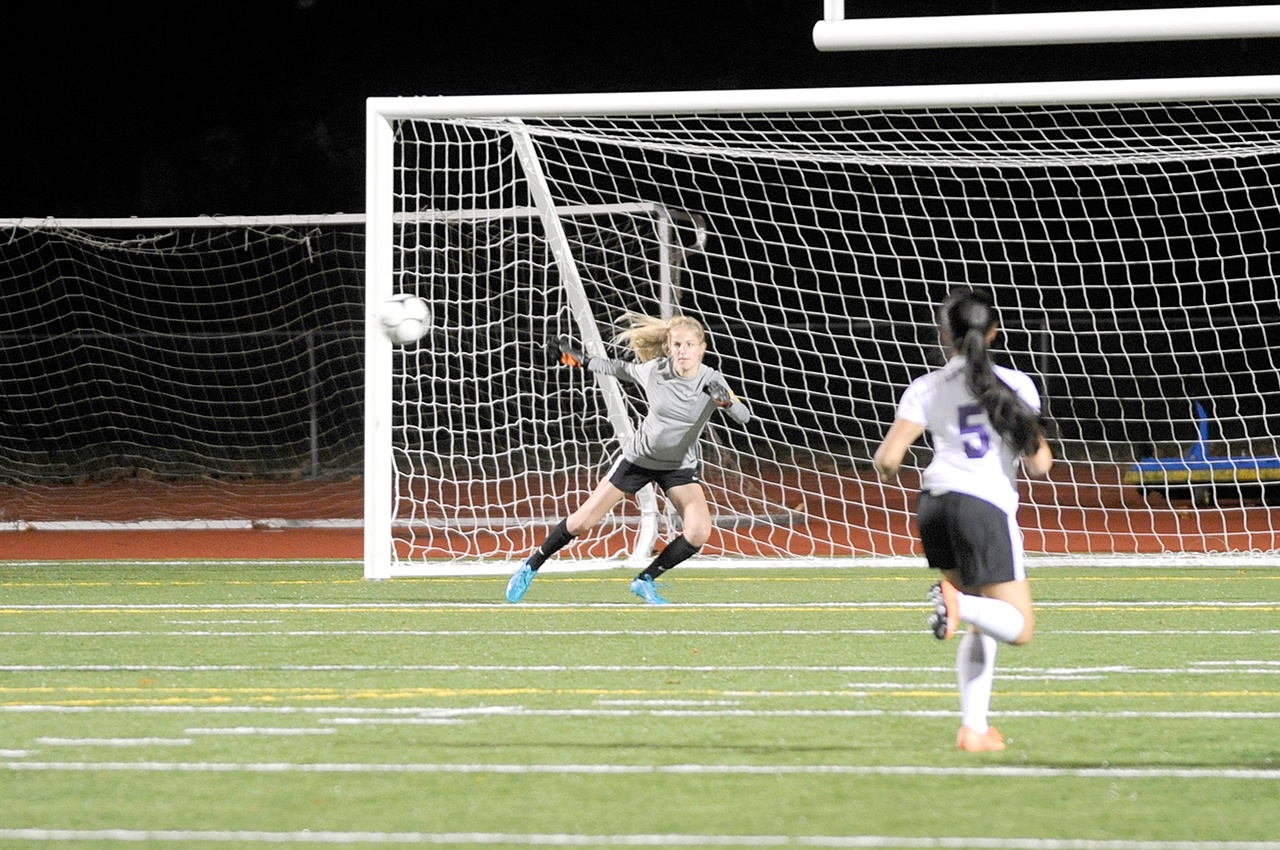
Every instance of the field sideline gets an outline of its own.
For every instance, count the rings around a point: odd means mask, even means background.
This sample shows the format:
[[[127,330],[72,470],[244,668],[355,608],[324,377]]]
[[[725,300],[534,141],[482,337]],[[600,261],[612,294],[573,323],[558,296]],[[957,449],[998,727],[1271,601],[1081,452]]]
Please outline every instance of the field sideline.
[[[551,574],[539,578],[519,606],[501,600],[506,576],[365,581],[353,562],[0,563],[0,848],[410,846],[1023,848],[1045,850],[1280,850],[1280,570],[1254,567],[1177,569],[1040,567],[1032,575],[1040,631],[1031,646],[1000,649],[993,720],[1010,742],[1005,753],[966,755],[952,750],[958,715],[951,644],[941,644],[924,631],[924,594],[933,575],[922,568],[680,569],[663,586],[671,606],[646,606],[627,592],[628,571]]]

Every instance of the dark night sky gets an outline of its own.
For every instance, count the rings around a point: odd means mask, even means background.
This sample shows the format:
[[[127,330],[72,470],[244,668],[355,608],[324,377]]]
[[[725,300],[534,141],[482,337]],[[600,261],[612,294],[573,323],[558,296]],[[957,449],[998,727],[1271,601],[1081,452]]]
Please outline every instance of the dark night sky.
[[[6,76],[0,186],[0,216],[115,217],[357,212],[363,210],[363,100],[370,96],[758,88],[1280,73],[1280,39],[875,53],[821,53],[812,46],[812,25],[822,17],[823,0],[567,0],[222,0],[14,0],[6,5],[0,48]],[[1247,4],[1218,1],[1050,3],[1008,0],[846,0],[848,17]]]

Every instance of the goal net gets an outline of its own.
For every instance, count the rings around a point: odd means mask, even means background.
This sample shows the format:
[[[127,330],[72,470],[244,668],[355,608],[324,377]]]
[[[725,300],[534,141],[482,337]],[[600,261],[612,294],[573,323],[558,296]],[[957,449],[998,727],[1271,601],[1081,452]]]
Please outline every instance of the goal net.
[[[1044,398],[1058,462],[1051,481],[1024,485],[1023,525],[1028,553],[1094,562],[1114,558],[1277,560],[1277,515],[1268,503],[1271,480],[1280,477],[1280,267],[1280,78],[519,98],[372,99],[369,103],[369,304],[396,292],[414,292],[433,303],[432,332],[418,344],[396,348],[372,332],[367,336],[366,575],[508,570],[589,493],[641,410],[627,389],[551,364],[543,346],[563,333],[612,356],[627,356],[609,343],[621,312],[692,314],[709,329],[709,363],[727,375],[756,416],[746,427],[717,417],[705,438],[702,473],[717,528],[703,556],[783,558],[798,562],[915,557],[914,490],[930,449],[919,443],[899,484],[878,483],[869,464],[907,382],[942,362],[933,311],[951,287],[974,284],[993,291],[1001,319],[998,360],[1033,374]],[[552,567],[644,560],[679,528],[661,493],[643,493],[564,550]]]
[[[271,527],[278,524],[359,525],[361,515],[364,297],[363,290],[364,216],[132,219],[14,219],[0,221],[0,316],[3,322],[0,464],[0,525],[4,530]]]

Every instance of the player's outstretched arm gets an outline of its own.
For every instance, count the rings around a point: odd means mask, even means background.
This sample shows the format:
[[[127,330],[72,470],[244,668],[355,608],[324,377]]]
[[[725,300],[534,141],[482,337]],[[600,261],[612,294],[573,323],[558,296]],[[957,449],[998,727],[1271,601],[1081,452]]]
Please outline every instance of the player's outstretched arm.
[[[588,366],[591,358],[587,355],[580,345],[567,336],[562,335],[553,343],[549,343],[547,347],[552,359],[565,366],[583,368]]]
[[[717,381],[711,381],[705,386],[704,390],[718,407],[727,408],[731,406],[734,400],[734,396],[729,389],[723,382]]]
[[[730,390],[726,384],[719,380],[713,380],[705,385],[704,390],[718,407],[725,410],[730,416],[740,423],[744,424],[750,420],[751,416],[750,408],[744,403]]]

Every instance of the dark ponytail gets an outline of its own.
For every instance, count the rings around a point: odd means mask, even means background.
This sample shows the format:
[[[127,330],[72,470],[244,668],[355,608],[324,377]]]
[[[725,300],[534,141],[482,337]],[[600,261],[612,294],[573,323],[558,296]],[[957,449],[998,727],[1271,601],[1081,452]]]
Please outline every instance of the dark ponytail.
[[[987,346],[987,334],[997,325],[997,316],[993,303],[985,293],[970,289],[961,289],[950,294],[939,311],[939,325],[949,339],[952,349],[966,359],[966,386],[984,410],[996,431],[1022,455],[1032,455],[1039,447],[1043,428],[1036,413],[1006,384],[994,373]]]

